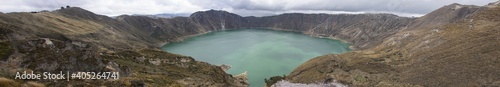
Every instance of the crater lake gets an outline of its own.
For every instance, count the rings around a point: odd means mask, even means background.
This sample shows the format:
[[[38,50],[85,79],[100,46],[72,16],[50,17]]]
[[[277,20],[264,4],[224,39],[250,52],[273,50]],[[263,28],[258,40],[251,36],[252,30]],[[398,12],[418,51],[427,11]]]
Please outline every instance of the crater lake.
[[[327,54],[337,54],[350,51],[349,47],[350,45],[341,41],[327,38],[322,38],[312,37],[298,32],[282,31],[267,29],[238,29],[234,30],[229,30],[212,32],[205,34],[185,39],[180,42],[176,42],[165,44],[162,48],[162,50],[173,53],[189,56],[201,61],[216,65],[226,64],[232,67],[226,72],[234,76],[247,71],[248,78],[251,87],[256,87],[265,86],[264,79],[274,76],[286,75],[298,66],[306,61],[315,57]]]

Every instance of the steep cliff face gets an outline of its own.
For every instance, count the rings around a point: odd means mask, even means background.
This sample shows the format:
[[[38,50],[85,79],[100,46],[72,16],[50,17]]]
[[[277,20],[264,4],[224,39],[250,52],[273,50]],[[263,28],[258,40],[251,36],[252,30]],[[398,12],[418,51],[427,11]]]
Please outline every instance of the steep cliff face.
[[[248,27],[248,23],[247,20],[240,16],[235,14],[224,11],[214,10],[210,10],[208,11],[202,11],[193,13],[189,18],[197,23],[202,26],[202,28],[206,29],[210,31],[215,31],[220,30],[231,29]]]
[[[121,22],[133,26],[135,33],[143,32],[140,34],[136,34],[143,37],[150,37],[155,38],[152,40],[144,38],[151,43],[156,43],[161,44],[167,42],[178,41],[188,36],[200,34],[212,31],[217,31],[229,29],[254,28],[265,28],[300,32],[314,36],[340,39],[353,44],[353,48],[358,49],[365,49],[379,44],[384,38],[393,34],[398,31],[406,28],[415,18],[400,17],[390,14],[359,14],[355,15],[349,14],[338,14],[334,15],[328,14],[300,14],[298,13],[264,17],[241,17],[241,16],[223,11],[214,10],[204,11],[194,13],[189,17],[163,18],[154,19],[152,18],[141,16],[120,16],[115,19]]]
[[[334,38],[342,40],[351,43],[354,49],[365,49],[380,43],[384,38],[393,34],[402,29],[406,28],[413,19],[414,18],[399,17],[395,15],[389,14],[338,14],[334,15],[326,14],[304,14],[295,13],[291,14],[285,14],[274,16],[264,17],[258,18],[252,17],[248,17],[249,22],[250,26],[257,27],[262,27],[283,30],[295,31],[302,32],[314,36]]]
[[[227,29],[256,28],[266,28],[278,30],[283,30],[300,32],[314,36],[340,39],[353,44],[353,48],[364,49],[375,45],[381,42],[386,37],[395,33],[395,32],[405,28],[414,18],[399,17],[391,14],[357,14],[359,15],[341,14],[334,15],[328,14],[298,14],[298,13],[264,17],[243,17],[223,11],[209,10],[210,11],[205,11],[193,13],[190,17],[186,18],[181,17],[172,19],[158,19],[165,21],[172,21],[171,23],[179,23],[172,20],[180,21],[178,19],[184,19],[190,23],[176,24],[172,25],[182,25],[190,24],[190,26],[180,26],[168,28],[158,28],[164,30],[179,29],[174,31],[193,30],[189,32],[202,33],[212,31],[217,31]],[[181,32],[182,34],[193,35],[192,33]],[[159,24],[165,24],[164,22]],[[171,25],[173,24],[166,24]]]
[[[500,76],[496,74],[500,72],[499,57],[497,56],[500,51],[498,47],[500,42],[499,35],[500,37],[500,22],[498,18],[500,8],[496,6],[483,6],[483,7],[452,4],[439,9],[425,16],[418,19],[409,26],[413,28],[403,30],[385,39],[380,45],[364,50],[355,51],[337,55],[328,55],[322,56],[312,59],[298,67],[286,77],[287,80],[299,83],[319,83],[332,81],[328,79],[334,79],[341,83],[348,84],[351,86],[378,86],[382,87],[393,86],[428,86],[432,87],[451,86],[499,86]]]

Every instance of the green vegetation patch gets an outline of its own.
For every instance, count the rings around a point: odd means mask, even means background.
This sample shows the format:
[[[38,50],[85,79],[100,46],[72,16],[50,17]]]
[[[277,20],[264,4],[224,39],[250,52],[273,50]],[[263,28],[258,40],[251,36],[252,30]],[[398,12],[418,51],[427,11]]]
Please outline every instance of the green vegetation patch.
[[[8,59],[8,55],[9,56],[12,54],[14,50],[12,48],[11,44],[8,42],[0,42],[0,60],[3,61],[4,61]]]
[[[130,78],[131,80],[138,81],[143,81],[138,83],[156,84],[181,85],[181,83],[177,83],[176,80],[180,80],[188,77],[202,81],[218,83],[226,83],[230,76],[226,74],[223,70],[218,67],[209,64],[204,62],[196,62],[193,58],[186,56],[179,55],[161,51],[145,49],[146,50],[132,51],[123,51],[115,53],[103,55],[101,57],[108,59],[117,63],[123,66],[129,67],[134,74]],[[158,66],[149,62],[149,60],[160,60],[161,62]]]
[[[362,76],[356,76],[354,79],[357,81],[363,82],[367,81],[366,77]]]
[[[279,81],[283,80],[285,77],[285,75],[281,76],[275,76],[271,77],[268,79],[264,79],[266,84],[266,86],[270,87],[272,85],[278,82]]]

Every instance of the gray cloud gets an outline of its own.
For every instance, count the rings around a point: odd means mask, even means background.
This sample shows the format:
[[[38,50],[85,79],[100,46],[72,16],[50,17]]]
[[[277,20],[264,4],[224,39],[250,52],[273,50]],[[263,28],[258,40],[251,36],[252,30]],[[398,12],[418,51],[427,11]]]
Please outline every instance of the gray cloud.
[[[149,14],[172,13],[190,13],[203,10],[216,9],[224,10],[246,16],[263,16],[294,12],[305,13],[330,13],[334,14],[339,13],[391,13],[403,16],[419,16],[430,12],[442,6],[454,3],[478,5],[484,5],[488,3],[496,1],[497,0],[8,0],[0,2],[0,11],[3,12],[34,11],[45,10],[51,10],[58,9],[59,7],[68,5],[81,7],[99,14],[114,16],[124,14]]]

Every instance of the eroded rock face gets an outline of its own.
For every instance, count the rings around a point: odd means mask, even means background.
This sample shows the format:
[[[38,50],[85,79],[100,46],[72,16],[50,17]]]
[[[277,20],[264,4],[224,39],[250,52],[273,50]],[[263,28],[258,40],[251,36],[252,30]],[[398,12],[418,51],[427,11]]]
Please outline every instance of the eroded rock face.
[[[248,77],[247,71],[244,72],[235,76],[236,80],[236,82],[241,84],[241,86],[245,86],[246,87],[250,85],[248,79],[247,75]]]
[[[26,40],[18,40],[10,42],[16,44],[9,44],[8,46],[13,48],[14,51],[7,59],[0,61],[0,69],[1,77],[14,79],[16,72],[30,71],[34,71],[34,73],[53,72],[60,72],[60,71],[76,73],[81,72],[118,72],[121,79],[101,80],[76,80],[68,82],[68,84],[60,84],[59,81],[67,81],[65,80],[61,80],[57,81],[53,80],[37,80],[38,82],[45,83],[49,83],[53,86],[76,85],[99,86],[101,83],[102,85],[115,86],[120,85],[125,86],[138,85],[136,86],[171,85],[200,86],[244,86],[249,84],[247,83],[241,83],[247,80],[246,78],[234,77],[224,72],[220,67],[208,64],[208,63],[196,61],[192,58],[160,51],[151,50],[133,51],[110,53],[99,53],[93,45],[85,45],[83,48],[82,45],[74,45],[73,42],[65,42],[52,39],[42,38],[44,39]],[[137,57],[143,58],[144,61],[136,61]]]
[[[414,18],[400,17],[390,14],[359,14],[355,15],[351,14],[337,14],[333,15],[327,14],[308,14],[292,13],[266,17],[254,18],[250,17],[248,18],[250,26],[269,28],[280,30],[296,31],[300,32],[314,36],[332,38],[339,39],[347,42],[352,44],[351,48],[358,49],[363,49],[371,47],[376,45],[380,43],[384,38],[393,34],[400,30],[405,29]]]
[[[353,44],[353,48],[362,49],[373,46],[381,42],[384,38],[393,34],[399,30],[404,29],[414,20],[414,18],[400,17],[390,14],[360,14],[356,15],[346,14],[338,14],[334,15],[328,14],[303,14],[297,13],[277,15],[276,16],[258,17],[243,17],[223,11],[210,10],[210,11],[197,12],[192,14],[188,19],[194,20],[194,23],[198,24],[203,27],[197,29],[208,31],[217,31],[223,27],[226,29],[255,28],[266,28],[278,30],[294,31],[319,37],[324,37],[340,39]]]
[[[75,45],[70,42],[65,42],[53,39],[45,38],[39,38],[41,39],[25,40],[9,40],[1,43],[12,43],[7,46],[12,48],[13,50],[12,54],[5,59],[7,60],[0,61],[1,75],[3,77],[12,79],[16,74],[17,72],[32,71],[35,73],[40,73],[48,72],[52,73],[67,72],[74,72],[72,73],[89,71],[96,72],[119,72],[126,77],[130,75],[126,73],[132,73],[126,68],[122,67],[114,62],[104,58],[100,57],[96,49],[96,47],[89,45],[84,46],[80,45]],[[65,81],[65,79],[61,80],[51,80],[43,79],[41,80],[35,80],[44,83],[53,83],[59,81]],[[55,84],[59,86],[63,86],[65,84]],[[97,82],[104,82],[104,80],[98,80]]]
[[[13,56],[9,56],[9,58],[5,63],[12,64],[18,64],[18,66],[10,66],[12,67],[33,69],[33,71],[46,72],[71,71],[71,72],[76,71],[110,71],[105,68],[106,64],[112,63],[102,58],[96,53],[98,53],[95,47],[89,46],[84,47],[75,45],[69,42],[64,42],[46,38],[43,39],[24,40],[13,42],[12,46],[15,50]]]
[[[1,53],[0,68],[0,76],[8,80],[14,78],[16,73],[25,71],[37,73],[48,72],[57,73],[61,71],[74,73],[83,72],[119,72],[120,79],[98,80],[72,80],[64,84],[58,83],[65,80],[37,80],[25,82],[14,82],[17,84],[29,85],[43,83],[49,86],[65,86],[69,85],[76,86],[152,86],[156,85],[187,86],[225,86],[238,87],[248,85],[248,83],[244,84],[240,83],[236,78],[224,72],[220,67],[197,61],[193,58],[151,49],[137,50],[119,50],[104,52],[106,50],[100,50],[99,46],[91,43],[76,41],[64,41],[48,38],[29,39],[16,37],[11,37],[16,32],[2,32],[1,36],[3,38],[0,42]],[[10,31],[10,29],[0,28],[3,31]],[[189,79],[183,82],[182,79]]]
[[[240,84],[237,86],[244,87],[248,87],[250,85],[248,80],[248,76],[247,78],[248,74],[247,71],[244,72],[233,77],[236,79],[235,82],[238,83]],[[218,66],[225,72],[232,67],[229,65],[223,64]]]
[[[222,70],[226,71],[232,67],[229,65],[223,64],[219,66]]]

